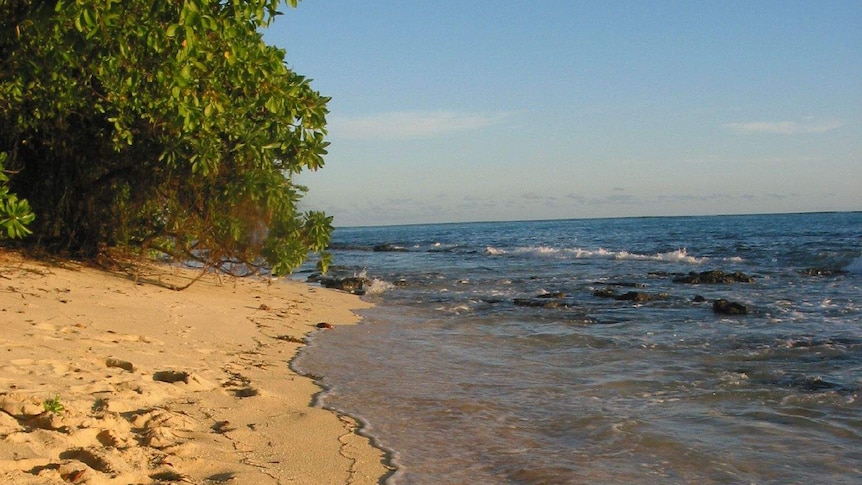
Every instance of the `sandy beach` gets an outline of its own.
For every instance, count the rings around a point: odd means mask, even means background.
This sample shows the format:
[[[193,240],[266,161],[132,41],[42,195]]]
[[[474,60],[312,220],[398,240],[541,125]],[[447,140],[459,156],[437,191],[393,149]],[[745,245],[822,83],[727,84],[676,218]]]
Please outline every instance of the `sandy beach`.
[[[164,284],[183,284],[197,273],[170,267],[149,267],[136,282],[124,271],[102,271],[69,261],[53,263],[35,262],[0,249],[0,350],[4,355],[0,362],[0,484],[147,484],[151,483],[310,484],[376,484],[388,471],[384,454],[356,431],[356,421],[312,406],[313,396],[321,390],[311,379],[295,374],[288,365],[310,332],[333,331],[316,328],[321,321],[336,326],[356,323],[359,319],[350,311],[367,305],[354,296],[294,282],[205,277],[184,291],[171,291]]]

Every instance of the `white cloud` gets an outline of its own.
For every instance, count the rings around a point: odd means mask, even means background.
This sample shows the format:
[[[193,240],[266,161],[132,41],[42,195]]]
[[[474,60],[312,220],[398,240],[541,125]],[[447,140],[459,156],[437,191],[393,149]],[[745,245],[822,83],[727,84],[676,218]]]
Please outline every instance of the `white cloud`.
[[[543,194],[539,194],[534,192],[522,194],[522,198],[527,200],[536,201],[544,201],[555,202],[558,200],[557,197],[552,196]]]
[[[788,121],[779,121],[775,122],[761,121],[756,121],[752,122],[741,122],[724,124],[724,126],[737,133],[744,134],[782,134],[787,135],[817,133],[822,133],[837,129],[843,126],[842,122],[834,121],[806,121],[802,122]]]
[[[332,136],[347,139],[368,139],[401,140],[433,137],[457,132],[477,130],[499,123],[511,114],[507,113],[469,113],[450,111],[414,111],[412,112],[389,112],[366,116],[352,117],[332,116],[328,122],[329,132]]]
[[[648,203],[647,201],[631,195],[618,193],[613,193],[615,194],[596,196],[585,196],[577,194],[569,194],[567,198],[583,205],[595,206],[622,205],[636,205]],[[618,188],[613,188],[614,192],[619,192]]]

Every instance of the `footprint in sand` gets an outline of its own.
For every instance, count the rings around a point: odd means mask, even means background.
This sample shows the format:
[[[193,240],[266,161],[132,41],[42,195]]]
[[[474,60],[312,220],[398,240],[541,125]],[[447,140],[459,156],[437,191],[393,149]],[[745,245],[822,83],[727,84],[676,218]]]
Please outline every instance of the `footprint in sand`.
[[[20,375],[36,375],[43,376],[47,375],[62,376],[66,376],[75,370],[67,363],[59,361],[47,359],[36,360],[32,359],[11,359],[8,366],[3,366],[1,370]]]
[[[251,387],[246,387],[234,390],[234,395],[239,398],[246,398],[255,396],[259,395],[259,390],[255,388]]]
[[[185,371],[168,370],[164,371],[158,371],[153,374],[153,380],[159,382],[171,384],[184,384],[188,390],[195,391],[204,391],[216,388],[216,384],[196,374]]]
[[[126,449],[133,445],[134,442],[126,436],[124,436],[115,430],[103,430],[96,435],[96,439],[102,446],[120,449]]]
[[[231,392],[238,398],[246,398],[256,396],[260,394],[259,390],[251,385],[251,380],[245,376],[238,372],[229,370],[228,368],[222,369],[229,375],[229,379],[222,384],[222,387]]]
[[[0,438],[4,438],[12,434],[17,433],[23,430],[23,428],[20,424],[19,421],[10,415],[4,412],[0,412]]]
[[[5,393],[0,395],[0,411],[18,420],[24,420],[31,419],[43,413],[45,408],[32,396],[14,393]]]
[[[130,334],[120,334],[110,330],[107,331],[107,335],[95,337],[95,340],[103,343],[116,344],[128,342],[135,343],[143,343],[161,345],[165,344],[162,341],[145,336]]]
[[[168,371],[160,371],[153,374],[153,380],[161,382],[169,383],[171,384],[181,382],[188,384],[191,375],[187,372],[181,371],[174,371],[170,370]]]
[[[190,436],[192,432],[196,431],[199,427],[197,422],[187,415],[162,409],[145,410],[131,419],[131,426],[142,436],[144,445],[158,449],[166,449],[184,443]]]
[[[63,460],[78,461],[99,472],[113,474],[124,469],[130,468],[123,460],[121,463],[118,457],[113,457],[103,451],[80,448],[73,448],[60,453],[59,458]]]

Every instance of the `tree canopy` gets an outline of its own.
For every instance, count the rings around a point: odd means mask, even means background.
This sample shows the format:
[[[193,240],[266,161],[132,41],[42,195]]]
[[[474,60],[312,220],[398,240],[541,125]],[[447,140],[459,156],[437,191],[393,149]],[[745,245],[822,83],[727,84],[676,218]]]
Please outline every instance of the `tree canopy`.
[[[4,153],[8,192],[28,201],[35,218],[29,225],[28,245],[88,257],[107,247],[160,252],[177,260],[197,260],[216,268],[268,266],[276,274],[288,273],[300,265],[310,253],[321,253],[324,267],[329,260],[325,252],[332,229],[332,219],[319,211],[302,212],[298,206],[306,189],[294,183],[295,174],[322,167],[327,146],[325,124],[327,98],[312,89],[310,80],[290,70],[285,61],[285,51],[264,43],[261,32],[276,16],[282,0],[59,0],[0,0],[0,153]],[[294,8],[298,0],[285,2]]]

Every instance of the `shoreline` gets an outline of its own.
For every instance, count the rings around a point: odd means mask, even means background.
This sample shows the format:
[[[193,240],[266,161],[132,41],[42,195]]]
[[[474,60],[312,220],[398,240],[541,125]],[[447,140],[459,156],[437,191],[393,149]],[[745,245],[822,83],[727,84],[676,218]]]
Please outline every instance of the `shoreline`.
[[[368,431],[369,423],[363,418],[324,403],[324,397],[331,387],[324,384],[321,376],[303,372],[295,368],[296,359],[305,347],[299,349],[289,363],[291,370],[297,374],[312,380],[318,386],[318,390],[313,396],[309,407],[323,409],[340,417],[350,420],[354,426],[353,433],[365,438],[374,449],[382,453],[382,462],[385,468],[385,473],[379,477],[378,485],[385,485],[389,483],[389,479],[398,474],[397,455],[395,450],[386,447],[380,443],[378,438]],[[358,324],[364,324],[361,316]]]
[[[389,453],[375,446],[374,440],[363,433],[358,419],[313,405],[322,388],[317,382],[294,371],[291,363],[300,350],[321,321],[335,326],[359,323],[360,317],[352,311],[372,306],[356,296],[292,281],[204,277],[183,291],[172,291],[160,285],[182,284],[199,275],[195,272],[169,266],[146,266],[138,284],[125,272],[94,269],[69,260],[54,264],[27,259],[13,252],[0,250],[0,318],[3,322],[0,368],[0,482],[23,484],[111,484],[167,482],[214,483],[380,484],[392,473]]]

